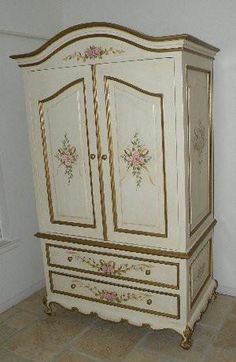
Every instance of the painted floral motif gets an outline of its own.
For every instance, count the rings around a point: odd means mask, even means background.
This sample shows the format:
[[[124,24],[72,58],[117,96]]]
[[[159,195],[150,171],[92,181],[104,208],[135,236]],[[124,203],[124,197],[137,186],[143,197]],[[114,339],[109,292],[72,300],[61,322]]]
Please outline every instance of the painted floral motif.
[[[84,63],[87,60],[101,59],[105,56],[112,54],[112,55],[119,54],[123,53],[124,51],[120,49],[115,49],[111,47],[109,48],[104,48],[100,46],[91,45],[81,53],[82,52],[76,52],[65,57],[63,60],[67,60],[76,59],[77,61],[81,61],[81,59]]]
[[[73,177],[73,166],[77,163],[78,157],[79,157],[77,152],[76,147],[72,146],[71,145],[66,132],[62,141],[62,145],[59,149],[58,147],[57,153],[53,156],[59,161],[59,167],[64,165],[65,170],[65,174],[67,177],[68,184],[70,184],[71,180]]]
[[[85,282],[75,280],[73,283],[82,288],[85,288],[89,290],[93,295],[95,297],[100,300],[110,303],[116,303],[120,304],[124,302],[126,302],[130,300],[146,300],[151,297],[150,296],[150,295],[143,293],[136,294],[132,293],[127,293],[123,292],[119,294],[119,293],[105,289],[99,290],[96,286],[92,286],[88,284],[83,283]]]
[[[136,180],[136,189],[137,191],[140,187],[143,179],[143,171],[147,171],[148,177],[151,183],[154,184],[154,183],[150,175],[147,165],[150,161],[153,158],[149,155],[149,151],[148,149],[141,141],[138,132],[136,132],[133,137],[131,141],[131,144],[129,145],[125,148],[121,157],[124,161],[125,162],[127,167],[127,171],[131,171],[133,176]]]
[[[194,282],[198,281],[202,276],[204,274],[206,266],[206,265],[205,261],[204,263],[202,263],[198,269],[196,274],[194,278]]]
[[[125,274],[131,270],[138,271],[143,271],[151,269],[154,265],[142,264],[133,265],[125,264],[117,264],[113,261],[109,260],[110,261],[106,261],[101,259],[97,261],[90,257],[88,258],[84,257],[86,256],[81,256],[78,254],[74,254],[73,256],[78,259],[90,266],[97,271],[102,273],[106,275],[115,276],[121,276]]]
[[[206,133],[205,128],[202,124],[201,119],[198,126],[194,128],[193,143],[194,150],[198,153],[199,159],[199,164],[200,166],[203,161],[203,155],[206,143]]]

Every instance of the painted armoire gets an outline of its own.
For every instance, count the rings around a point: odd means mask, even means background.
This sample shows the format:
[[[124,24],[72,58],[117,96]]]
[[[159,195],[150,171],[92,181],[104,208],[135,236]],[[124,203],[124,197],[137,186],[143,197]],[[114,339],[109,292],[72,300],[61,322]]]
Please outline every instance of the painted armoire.
[[[218,49],[194,37],[185,34],[160,37],[147,36],[117,25],[104,23],[89,23],[72,27],[58,34],[38,49],[30,53],[12,56],[23,70],[30,135],[39,231],[36,235],[41,240],[47,291],[44,301],[46,312],[51,313],[53,303],[87,314],[95,313],[102,318],[117,322],[124,320],[137,326],[147,325],[154,329],[172,328],[182,335],[181,347],[188,349],[191,345],[191,337],[195,323],[215,294],[216,282],[213,278],[212,261],[213,228],[216,222],[213,213],[213,148],[212,125],[212,84],[213,60]]]

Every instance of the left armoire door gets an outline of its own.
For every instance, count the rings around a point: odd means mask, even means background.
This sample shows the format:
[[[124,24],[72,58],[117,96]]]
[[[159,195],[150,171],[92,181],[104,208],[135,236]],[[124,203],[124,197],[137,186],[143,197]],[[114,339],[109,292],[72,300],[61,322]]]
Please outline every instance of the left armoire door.
[[[96,135],[98,131],[93,109],[93,90],[90,66],[81,66],[76,68],[60,69],[52,69],[33,72],[28,72],[25,78],[28,103],[30,134],[32,145],[32,153],[39,223],[40,231],[45,232],[57,233],[84,237],[103,238],[103,232],[101,212],[101,202]]]

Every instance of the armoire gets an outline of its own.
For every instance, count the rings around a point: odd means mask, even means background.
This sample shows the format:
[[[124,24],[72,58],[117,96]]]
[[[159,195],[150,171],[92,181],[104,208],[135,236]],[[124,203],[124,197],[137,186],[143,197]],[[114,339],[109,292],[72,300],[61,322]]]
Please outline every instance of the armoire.
[[[55,36],[38,49],[29,53],[11,56],[23,70],[39,229],[36,235],[41,241],[44,264],[47,294],[44,299],[46,312],[51,313],[53,303],[87,314],[96,313],[101,318],[117,322],[125,320],[134,325],[149,326],[153,329],[171,328],[182,335],[181,347],[190,349],[192,335],[195,324],[214,296],[217,284],[213,277],[212,258],[213,229],[215,224],[213,205],[213,158],[212,93],[213,59],[219,49],[187,34],[156,37],[148,36],[118,25],[106,23],[88,23],[71,27]]]

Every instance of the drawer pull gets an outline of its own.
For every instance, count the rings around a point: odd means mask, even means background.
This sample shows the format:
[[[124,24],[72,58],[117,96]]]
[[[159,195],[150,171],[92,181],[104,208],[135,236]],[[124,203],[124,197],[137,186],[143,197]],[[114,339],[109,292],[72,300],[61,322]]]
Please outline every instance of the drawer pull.
[[[105,154],[103,154],[101,158],[103,159],[101,160],[106,160],[107,159],[107,155]]]
[[[90,159],[94,160],[96,157],[96,155],[94,154],[90,154]]]
[[[71,262],[73,258],[74,257],[69,256],[68,259],[69,262]]]
[[[152,300],[150,299],[148,299],[147,302],[148,305],[151,305],[152,304]]]
[[[150,275],[151,274],[151,270],[146,270],[145,273],[146,275]]]
[[[71,284],[71,288],[74,289],[76,288],[76,284]]]

